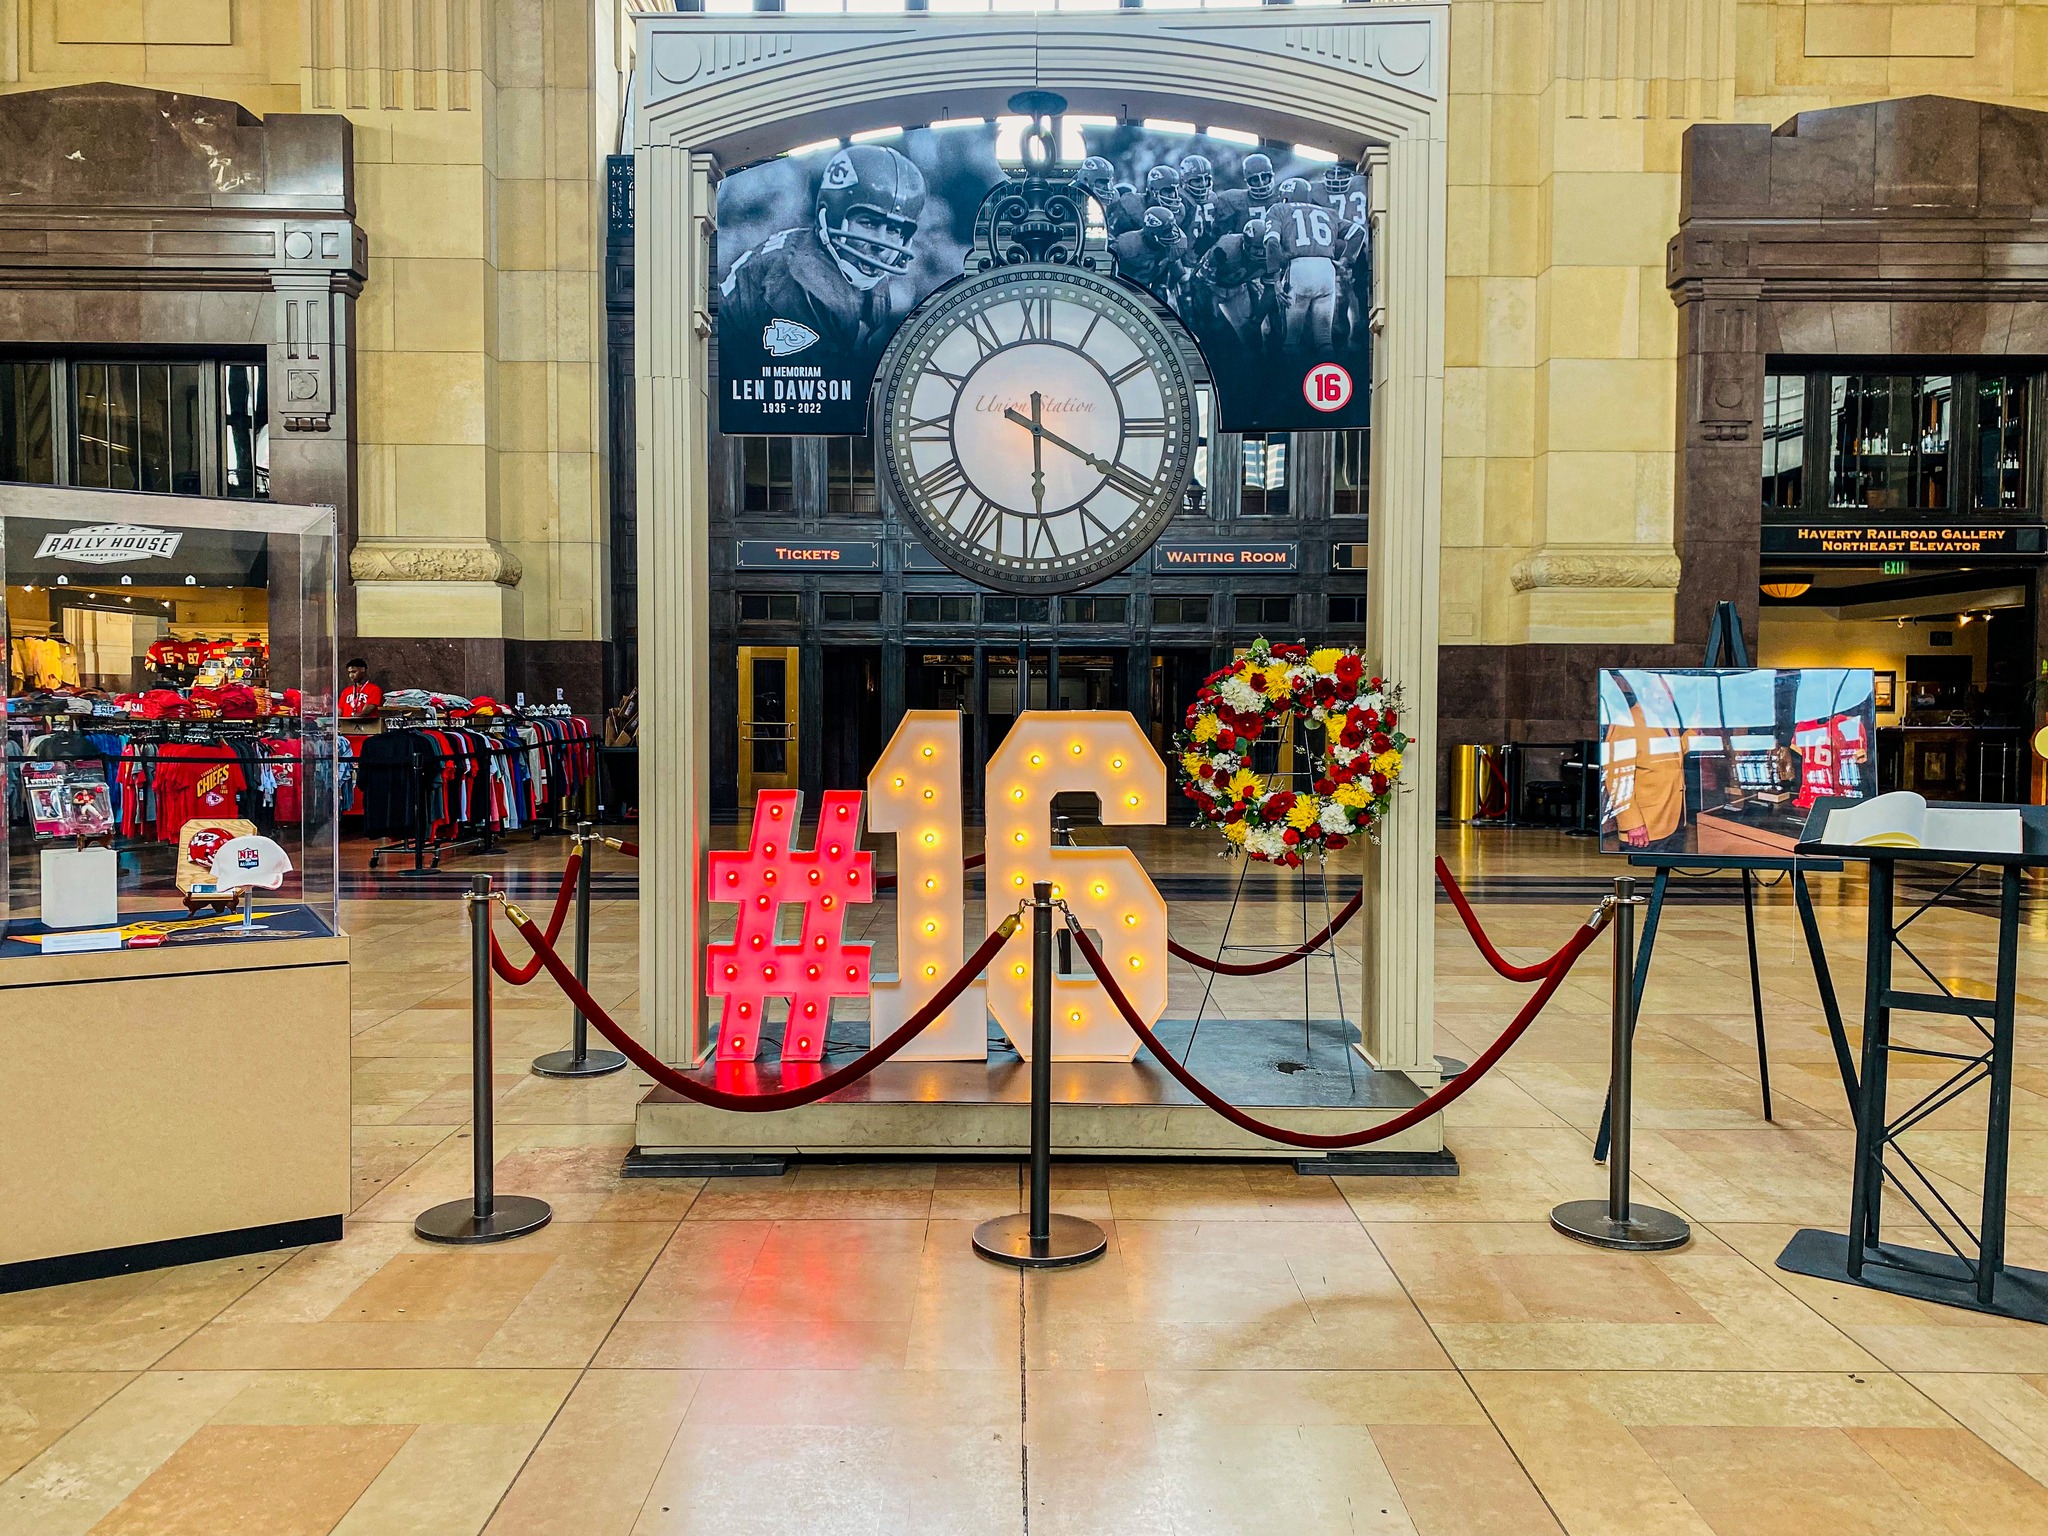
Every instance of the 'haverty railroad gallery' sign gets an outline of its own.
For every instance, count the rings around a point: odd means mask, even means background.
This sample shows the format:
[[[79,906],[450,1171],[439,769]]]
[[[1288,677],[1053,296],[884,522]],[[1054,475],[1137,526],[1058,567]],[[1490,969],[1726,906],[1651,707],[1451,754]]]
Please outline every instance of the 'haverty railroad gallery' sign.
[[[1941,557],[1998,554],[2041,554],[2044,549],[2044,527],[2037,524],[1924,525],[1842,524],[1767,524],[1763,532],[1763,552],[1821,556]]]

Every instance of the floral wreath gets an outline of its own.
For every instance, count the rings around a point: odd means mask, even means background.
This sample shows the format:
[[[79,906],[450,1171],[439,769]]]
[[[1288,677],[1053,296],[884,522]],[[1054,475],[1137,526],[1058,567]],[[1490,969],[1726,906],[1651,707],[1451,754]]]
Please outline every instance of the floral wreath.
[[[1246,655],[1206,678],[1174,741],[1185,780],[1182,791],[1197,805],[1196,825],[1219,825],[1231,846],[1258,860],[1297,867],[1311,854],[1321,859],[1363,833],[1376,841],[1411,739],[1397,729],[1401,690],[1368,672],[1359,651],[1344,646],[1310,650],[1302,643],[1271,645],[1261,636]],[[1249,766],[1250,747],[1270,728],[1292,717],[1302,723],[1299,746],[1308,753],[1315,775],[1307,791],[1272,790]],[[1320,752],[1307,745],[1317,725],[1327,733],[1328,746]]]

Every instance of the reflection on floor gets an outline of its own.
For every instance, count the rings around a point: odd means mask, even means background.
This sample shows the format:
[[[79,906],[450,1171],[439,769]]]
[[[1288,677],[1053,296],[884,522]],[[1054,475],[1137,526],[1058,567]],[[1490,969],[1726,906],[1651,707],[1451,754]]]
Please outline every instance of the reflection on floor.
[[[525,1064],[566,1041],[567,1011],[544,987],[499,995],[499,1188],[551,1199],[555,1225],[496,1250],[436,1250],[411,1238],[412,1216],[467,1186],[468,1018],[460,905],[430,880],[344,909],[356,942],[356,1211],[340,1244],[0,1298],[0,1536],[445,1533],[1135,1532],[1704,1533],[2048,1532],[2048,1330],[1782,1274],[1770,1262],[1795,1226],[1840,1224],[1848,1197],[1848,1121],[1786,891],[1765,892],[1760,924],[1777,1123],[1761,1122],[1740,917],[1722,890],[1669,911],[1639,1039],[1636,1163],[1643,1195],[1695,1221],[1689,1248],[1640,1258],[1585,1250],[1547,1229],[1549,1207],[1605,1188],[1590,1154],[1607,1061],[1604,964],[1567,983],[1549,1014],[1448,1117],[1461,1179],[1301,1179],[1286,1167],[1083,1164],[1057,1170],[1058,1204],[1110,1227],[1110,1255],[1086,1270],[1021,1280],[970,1255],[972,1224],[1021,1200],[1015,1165],[807,1166],[779,1180],[624,1182],[617,1174],[645,1079],[540,1080]],[[1561,835],[1446,833],[1445,850],[1512,958],[1534,959],[1562,939],[1613,866]],[[2011,1260],[2048,1268],[2048,919],[2034,911],[2023,956]],[[1474,1056],[1518,1003],[1438,908],[1439,1050]],[[1148,865],[1216,882],[1215,894],[1175,898],[1175,934],[1196,947],[1220,942],[1235,875],[1196,834],[1148,838]],[[595,927],[596,990],[633,1014],[636,919],[628,865],[605,855]],[[1217,985],[1203,1029],[1300,1030],[1301,973]],[[1920,1144],[1952,1200],[1975,1199],[1982,1093],[1945,1109]],[[1919,954],[1954,985],[1989,976],[1991,922],[1961,912],[1925,919]],[[1304,918],[1288,879],[1263,869],[1231,921],[1233,942],[1293,942]],[[1853,1016],[1862,919],[1860,882],[1822,878],[1822,919]],[[551,891],[559,840],[459,863]],[[1307,1005],[1321,1017],[1357,1000],[1357,949],[1310,970]],[[1176,965],[1170,1014],[1193,1015],[1202,981]],[[887,956],[887,907],[860,916]]]

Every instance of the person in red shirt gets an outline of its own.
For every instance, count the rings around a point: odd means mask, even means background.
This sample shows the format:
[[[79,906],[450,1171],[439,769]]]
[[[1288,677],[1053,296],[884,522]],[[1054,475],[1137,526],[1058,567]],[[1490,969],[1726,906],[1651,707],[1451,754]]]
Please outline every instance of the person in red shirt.
[[[374,717],[382,707],[383,689],[369,678],[369,668],[364,660],[357,658],[347,662],[345,670],[347,685],[340,696],[339,709],[342,718],[358,719]]]

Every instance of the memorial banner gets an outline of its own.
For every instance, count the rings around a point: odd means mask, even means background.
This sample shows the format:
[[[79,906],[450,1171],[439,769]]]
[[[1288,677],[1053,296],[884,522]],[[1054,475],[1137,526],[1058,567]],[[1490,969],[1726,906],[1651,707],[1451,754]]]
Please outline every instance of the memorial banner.
[[[1278,149],[1137,126],[1084,128],[1085,159],[1059,168],[1093,199],[1091,245],[1106,243],[1117,276],[1150,292],[1179,318],[1202,350],[1214,385],[1213,430],[1256,432],[1363,427],[1369,423],[1371,240],[1367,178],[1348,163],[1309,161]],[[995,125],[922,128],[763,162],[723,178],[718,187],[717,321],[720,431],[728,434],[867,435],[876,369],[892,336],[917,303],[967,270],[982,201],[1009,177],[997,158]]]

